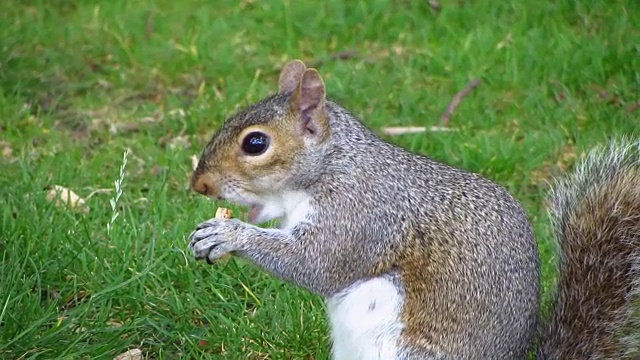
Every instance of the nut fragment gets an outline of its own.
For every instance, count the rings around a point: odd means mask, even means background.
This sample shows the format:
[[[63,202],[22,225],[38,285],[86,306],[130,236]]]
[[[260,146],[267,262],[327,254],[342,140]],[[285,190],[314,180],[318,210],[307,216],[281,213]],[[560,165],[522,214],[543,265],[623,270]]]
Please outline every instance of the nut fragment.
[[[215,217],[217,219],[231,219],[233,215],[233,213],[231,209],[221,207],[216,210]],[[227,261],[232,256],[229,254],[225,254],[220,257],[218,261]]]
[[[217,209],[215,214],[215,218],[220,219],[231,219],[233,215],[232,210],[225,208],[221,207]]]

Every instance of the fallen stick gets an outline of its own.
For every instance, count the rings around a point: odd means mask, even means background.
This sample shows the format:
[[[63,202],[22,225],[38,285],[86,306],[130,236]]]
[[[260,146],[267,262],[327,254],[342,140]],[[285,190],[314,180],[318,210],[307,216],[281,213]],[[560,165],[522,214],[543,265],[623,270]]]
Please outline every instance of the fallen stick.
[[[464,88],[455,95],[452,99],[445,111],[440,118],[440,122],[441,126],[448,126],[449,123],[453,114],[461,102],[464,97],[471,93],[471,91],[479,85],[481,81],[480,79],[474,79]]]
[[[386,135],[393,136],[408,134],[423,133],[428,131],[431,132],[442,132],[457,131],[457,129],[439,126],[433,126],[429,128],[425,127],[413,126],[407,127],[388,127],[382,128],[382,132]]]
[[[358,51],[354,49],[350,49],[328,55],[326,58],[314,59],[309,62],[309,68],[317,68],[323,65],[328,62],[338,60],[346,60],[358,57],[359,55]]]

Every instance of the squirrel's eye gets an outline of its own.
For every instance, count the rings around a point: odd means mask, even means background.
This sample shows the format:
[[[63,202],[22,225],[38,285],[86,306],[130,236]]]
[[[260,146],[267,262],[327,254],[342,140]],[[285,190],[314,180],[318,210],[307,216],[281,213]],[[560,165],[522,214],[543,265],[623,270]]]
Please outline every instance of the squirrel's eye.
[[[265,134],[261,132],[251,132],[244,137],[242,144],[242,150],[247,154],[256,156],[261,154],[265,152],[269,145],[269,137]]]

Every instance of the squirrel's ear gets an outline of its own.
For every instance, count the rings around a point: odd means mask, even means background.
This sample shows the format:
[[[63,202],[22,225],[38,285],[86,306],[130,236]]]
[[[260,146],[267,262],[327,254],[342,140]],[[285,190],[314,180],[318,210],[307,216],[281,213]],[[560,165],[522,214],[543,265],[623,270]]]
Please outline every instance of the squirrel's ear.
[[[302,75],[297,91],[294,95],[293,105],[294,109],[299,115],[302,122],[300,127],[305,133],[318,136],[322,136],[326,134],[328,123],[328,118],[325,112],[325,85],[318,71],[314,69],[306,69]]]
[[[292,94],[298,87],[300,83],[301,79],[306,67],[302,61],[298,60],[293,60],[285,65],[280,74],[279,81],[279,94]]]

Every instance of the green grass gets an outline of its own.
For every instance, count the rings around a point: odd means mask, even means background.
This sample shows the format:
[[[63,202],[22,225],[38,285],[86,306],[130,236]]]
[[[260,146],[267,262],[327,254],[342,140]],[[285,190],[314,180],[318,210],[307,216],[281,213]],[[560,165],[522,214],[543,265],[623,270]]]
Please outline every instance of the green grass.
[[[0,11],[0,235],[0,359],[108,359],[137,346],[153,359],[200,358],[327,358],[329,341],[321,299],[274,279],[247,263],[233,261],[212,266],[192,260],[185,238],[197,223],[212,216],[216,205],[188,190],[192,155],[198,155],[217,126],[234,110],[275,91],[279,67],[294,57],[309,61],[356,48],[357,57],[339,61],[331,60],[320,66],[330,97],[345,105],[376,131],[384,126],[434,126],[453,95],[477,77],[483,83],[463,100],[450,122],[457,132],[440,132],[394,137],[390,141],[451,164],[484,174],[505,186],[523,202],[538,234],[544,262],[544,288],[547,295],[553,277],[545,196],[549,179],[568,170],[585,151],[616,136],[640,136],[640,45],[640,4],[634,0],[533,2],[524,0],[444,2],[440,13],[431,9],[426,1],[313,2],[275,1],[92,1],[1,1]],[[86,214],[49,204],[43,189],[52,185],[66,186],[86,198],[91,211]],[[115,209],[120,213],[107,233],[114,212],[110,204],[126,149],[130,149],[121,195]]]

